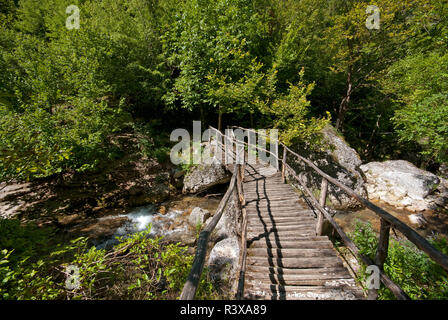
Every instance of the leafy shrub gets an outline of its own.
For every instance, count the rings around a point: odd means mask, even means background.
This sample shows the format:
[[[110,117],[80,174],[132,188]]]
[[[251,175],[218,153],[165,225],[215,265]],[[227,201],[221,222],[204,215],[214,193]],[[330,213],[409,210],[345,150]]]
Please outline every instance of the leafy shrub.
[[[138,144],[142,154],[151,158],[157,159],[158,162],[163,164],[169,161],[170,148],[164,136],[160,134],[156,128],[156,125],[152,123],[146,124],[142,124],[134,123],[133,125],[135,134],[136,133],[139,140]]]
[[[400,240],[390,239],[388,255],[384,265],[384,272],[413,299],[448,299],[448,276],[445,270],[432,260],[424,253],[408,240]],[[363,223],[358,221],[354,232],[351,237],[362,253],[374,260],[378,244],[378,237],[374,231],[370,223]],[[442,238],[429,241],[445,255],[448,251],[448,243],[446,239]],[[395,298],[391,291],[382,284],[379,293],[379,299],[389,300]],[[363,265],[358,276],[363,283],[366,279],[366,266]]]
[[[150,237],[151,227],[143,231],[127,237],[118,238],[119,243],[109,251],[90,246],[87,238],[77,238],[68,243],[55,245],[51,243],[52,233],[33,226],[21,226],[14,221],[0,224],[0,234],[12,236],[8,239],[1,237],[0,264],[0,299],[36,300],[47,299],[174,299],[178,298],[191,268],[194,256],[187,252],[187,248],[178,244],[166,244],[161,237]],[[219,296],[208,277],[208,272],[205,270],[198,289],[197,298],[208,299]],[[73,290],[66,287],[66,281],[75,276],[68,273],[69,265],[77,268],[79,281]],[[5,249],[14,247],[14,241],[9,240],[23,238],[13,249]],[[17,231],[17,236],[12,235],[12,231]]]

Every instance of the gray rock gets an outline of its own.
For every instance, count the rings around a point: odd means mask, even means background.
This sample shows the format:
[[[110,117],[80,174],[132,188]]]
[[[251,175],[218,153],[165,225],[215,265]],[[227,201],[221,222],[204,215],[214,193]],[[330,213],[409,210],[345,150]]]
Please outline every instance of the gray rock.
[[[360,167],[363,171],[367,179],[367,187],[369,200],[379,200],[396,207],[404,207],[407,211],[418,212],[436,209],[438,203],[445,203],[440,197],[434,194],[439,186],[441,181],[437,176],[429,172],[420,169],[408,162],[403,160],[394,160],[396,161],[376,162],[369,163]]]
[[[211,239],[216,242],[224,239],[232,237],[237,236],[241,227],[238,218],[239,210],[236,203],[235,199],[232,197],[225,208],[223,214],[214,231],[211,236]]]
[[[232,237],[223,240],[217,243],[213,248],[210,253],[208,264],[211,278],[215,281],[226,280],[228,281],[236,279],[238,270],[240,249],[237,237]]]
[[[218,163],[207,164],[201,164],[191,169],[191,170],[184,178],[183,193],[196,193],[201,192],[209,188],[220,184],[224,184],[230,181],[231,176],[224,166]]]
[[[308,146],[300,146],[298,145],[293,147],[299,154],[309,159],[322,170],[356,192],[363,197],[367,197],[364,178],[362,172],[359,168],[362,162],[357,152],[346,143],[338,134],[333,127],[328,126],[323,130],[324,140],[327,146],[325,151],[317,152]],[[328,189],[328,198],[335,209],[340,210],[357,208],[361,206],[359,202],[347,195],[344,191],[330,183]],[[312,168],[302,163],[297,163],[292,165],[297,173],[301,173],[308,187],[314,190],[321,190],[321,185],[322,177],[315,172]]]
[[[203,225],[210,216],[210,212],[207,210],[203,209],[199,207],[195,207],[192,211],[189,217],[188,221],[191,226],[195,227],[199,224]]]

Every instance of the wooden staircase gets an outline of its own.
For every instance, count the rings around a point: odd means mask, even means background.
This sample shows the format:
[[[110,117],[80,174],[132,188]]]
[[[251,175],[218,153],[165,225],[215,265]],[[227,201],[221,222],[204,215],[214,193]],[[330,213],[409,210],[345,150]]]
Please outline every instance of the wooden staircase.
[[[281,174],[274,168],[262,163],[254,165],[246,165],[245,177],[243,187],[246,204],[245,208],[247,213],[247,262],[245,280],[245,299],[285,299],[306,300],[321,299],[330,300],[363,299],[364,295],[342,262],[328,237],[324,236],[316,236],[316,218],[312,211],[299,202],[299,196],[290,186],[282,182]]]

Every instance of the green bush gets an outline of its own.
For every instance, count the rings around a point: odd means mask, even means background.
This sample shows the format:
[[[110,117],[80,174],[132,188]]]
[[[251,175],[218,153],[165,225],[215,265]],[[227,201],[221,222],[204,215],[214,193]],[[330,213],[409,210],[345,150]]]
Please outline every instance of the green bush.
[[[157,160],[159,163],[163,164],[169,161],[170,153],[171,149],[167,140],[165,136],[161,135],[159,130],[156,129],[157,124],[152,123],[144,124],[134,123],[133,125],[136,135],[138,139],[138,145],[143,155]]]
[[[413,299],[423,300],[426,299],[448,299],[448,276],[445,270],[437,264],[408,240],[401,240],[390,239],[388,255],[384,265],[384,272]],[[374,231],[370,223],[365,223],[358,221],[354,232],[350,236],[359,248],[361,253],[367,255],[373,260],[375,256],[378,244],[378,237]],[[429,241],[442,252],[446,254],[448,251],[448,241],[444,238]],[[391,291],[382,285],[379,291],[379,299],[388,300],[395,298]],[[358,276],[363,284],[366,279],[366,266],[363,265]]]
[[[124,238],[118,238],[119,243],[108,251],[90,246],[87,238],[78,238],[66,243],[57,245],[51,242],[54,237],[52,230],[41,229],[34,226],[22,226],[16,221],[3,220],[0,226],[0,266],[0,299],[27,300],[66,299],[175,299],[179,297],[188,275],[194,258],[183,245],[164,243],[161,237],[150,237],[151,227],[143,231]],[[218,293],[209,279],[207,270],[204,271],[197,294],[197,299],[209,299],[218,297]],[[66,281],[73,279],[78,280],[74,288],[68,288]],[[69,266],[77,268],[78,275],[68,274]]]

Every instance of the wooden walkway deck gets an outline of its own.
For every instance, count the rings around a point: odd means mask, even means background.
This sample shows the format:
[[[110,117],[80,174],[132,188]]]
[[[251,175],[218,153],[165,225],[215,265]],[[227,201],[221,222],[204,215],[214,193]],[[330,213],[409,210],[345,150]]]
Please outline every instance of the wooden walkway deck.
[[[254,165],[247,165],[243,187],[246,204],[246,209],[248,222],[247,237],[247,266],[245,280],[245,299],[288,299],[307,300],[320,299],[331,300],[364,299],[364,294],[343,264],[332,243],[326,236],[316,236],[316,219],[312,211],[299,202],[299,197],[290,185],[282,183],[281,174],[274,168],[261,163]]]
[[[212,219],[199,235],[196,252],[192,267],[181,294],[180,300],[191,300],[195,297],[204,265],[210,236],[219,221],[232,194],[237,195],[242,217],[241,234],[240,276],[236,295],[236,299],[297,299],[306,300],[319,299],[331,300],[364,299],[363,291],[357,285],[329,239],[321,235],[322,223],[326,219],[338,234],[344,246],[350,250],[359,262],[366,266],[376,265],[381,281],[399,300],[407,300],[411,298],[382,270],[388,254],[391,227],[396,229],[445,270],[448,271],[448,256],[441,252],[414,230],[395,217],[358,194],[353,190],[323,171],[310,160],[291,150],[285,144],[278,142],[283,149],[283,158],[257,145],[257,150],[270,153],[281,167],[282,174],[277,169],[266,164],[259,163],[255,165],[248,164],[245,155],[243,164],[228,165],[229,170],[233,173],[229,186]],[[333,218],[324,205],[328,189],[330,183],[343,191],[378,216],[381,222],[378,244],[374,260],[363,254],[356,245]],[[302,162],[322,178],[319,201],[300,176],[287,162]],[[216,135],[231,143],[230,156],[241,151],[241,144],[249,145],[245,142],[237,142],[235,135],[229,134],[225,136],[217,129],[209,127]],[[289,184],[284,184],[282,178],[286,172],[291,180],[298,182],[311,207],[301,203],[298,195]],[[377,299],[378,289],[369,289],[368,300]],[[254,133],[254,130],[237,127],[231,127]],[[216,145],[222,148],[224,144],[215,139]],[[267,138],[265,134],[258,132],[259,137]]]

